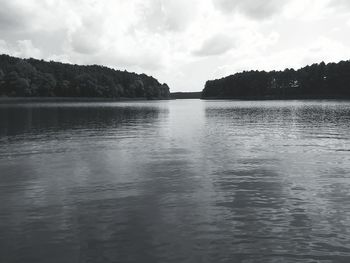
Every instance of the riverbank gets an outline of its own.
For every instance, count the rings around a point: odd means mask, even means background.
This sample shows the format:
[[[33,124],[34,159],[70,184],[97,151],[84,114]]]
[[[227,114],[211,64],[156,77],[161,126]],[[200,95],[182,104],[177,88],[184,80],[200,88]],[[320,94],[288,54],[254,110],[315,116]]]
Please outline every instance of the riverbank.
[[[100,98],[78,97],[0,97],[0,104],[22,103],[44,102],[60,103],[61,102],[117,102],[138,101],[163,100],[170,100],[170,97],[169,99],[159,98],[128,98],[124,97],[118,98]]]
[[[350,100],[350,97],[344,96],[339,96],[333,95],[331,96],[290,96],[286,97],[282,96],[252,96],[232,97],[227,97],[223,96],[215,97],[201,97],[202,100],[246,100],[246,101],[250,100],[254,101],[265,100],[287,100],[285,101],[292,100]]]

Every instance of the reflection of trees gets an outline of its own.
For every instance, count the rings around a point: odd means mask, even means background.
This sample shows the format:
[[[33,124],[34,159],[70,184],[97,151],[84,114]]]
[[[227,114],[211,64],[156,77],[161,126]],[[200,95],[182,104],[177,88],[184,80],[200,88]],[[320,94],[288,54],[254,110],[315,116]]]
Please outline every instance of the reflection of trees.
[[[157,123],[167,116],[169,110],[146,103],[141,103],[124,105],[103,103],[97,106],[93,104],[74,106],[48,104],[38,105],[4,106],[0,107],[1,136],[6,139],[0,142],[4,147],[0,150],[1,186],[7,189],[0,193],[1,199],[7,203],[1,205],[0,236],[1,258],[6,262],[16,261],[37,262],[45,262],[53,255],[57,255],[51,262],[117,262],[121,259],[125,262],[157,262],[152,239],[152,230],[148,229],[149,224],[154,218],[147,209],[151,209],[156,197],[134,197],[133,192],[139,190],[135,176],[151,177],[153,172],[141,166],[142,150],[149,145],[156,145],[161,139],[157,137]],[[67,134],[67,138],[57,138],[62,134]],[[74,137],[81,132],[83,139]],[[53,138],[44,137],[53,132]],[[6,147],[10,152],[7,156]],[[21,155],[27,152],[31,154]]]
[[[350,109],[341,103],[325,102],[291,102],[286,104],[279,102],[234,102],[230,106],[218,107],[214,107],[215,103],[206,108],[205,113],[207,120],[214,125],[223,125],[227,129],[232,129],[233,132],[249,134],[253,136],[249,139],[254,140],[254,134],[257,136],[270,136],[274,134],[286,137],[294,135],[312,138],[317,132],[318,136],[327,135],[331,138],[342,137],[346,136],[347,130],[350,126]],[[234,139],[230,135],[227,139]]]
[[[85,105],[77,106],[56,106],[52,105],[46,106],[25,106],[4,106],[0,108],[0,135],[14,135],[28,133],[44,133],[48,131],[58,133],[62,131],[69,131],[74,132],[80,129],[87,130],[99,130],[101,131],[119,127],[125,125],[145,125],[157,121],[159,116],[164,110],[154,107],[113,107],[95,106],[90,107]]]

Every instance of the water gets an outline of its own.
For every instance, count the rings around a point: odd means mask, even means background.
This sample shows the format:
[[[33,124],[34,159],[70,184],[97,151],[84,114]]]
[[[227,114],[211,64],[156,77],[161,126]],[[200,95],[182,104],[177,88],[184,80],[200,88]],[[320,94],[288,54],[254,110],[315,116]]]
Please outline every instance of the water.
[[[117,103],[52,103],[0,105],[0,262],[58,262],[229,262],[350,262],[350,102],[322,101],[275,101],[253,102],[180,100],[176,101]]]

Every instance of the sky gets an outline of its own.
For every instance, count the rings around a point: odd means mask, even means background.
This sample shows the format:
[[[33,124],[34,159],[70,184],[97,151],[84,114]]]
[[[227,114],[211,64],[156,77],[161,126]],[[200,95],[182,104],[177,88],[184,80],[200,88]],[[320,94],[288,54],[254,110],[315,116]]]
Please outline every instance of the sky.
[[[0,0],[0,53],[26,58],[30,57],[79,64],[98,64],[122,70],[148,74],[169,85],[172,92],[181,91],[202,91],[207,80],[219,78],[246,70],[282,70],[286,68],[299,68],[309,64],[323,62],[336,62],[350,59],[350,0],[344,0],[24,0]]]

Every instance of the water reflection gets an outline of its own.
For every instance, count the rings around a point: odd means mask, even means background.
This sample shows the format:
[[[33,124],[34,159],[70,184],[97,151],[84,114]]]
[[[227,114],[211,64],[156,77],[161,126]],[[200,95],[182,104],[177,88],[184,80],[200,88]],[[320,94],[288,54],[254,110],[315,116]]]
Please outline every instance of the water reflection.
[[[74,104],[66,103],[62,105],[58,104],[51,104],[33,105],[29,104],[19,105],[10,105],[6,107],[5,105],[0,105],[0,117],[1,121],[0,132],[0,136],[11,136],[32,133],[36,133],[59,132],[67,130],[69,131],[93,129],[96,131],[101,131],[107,128],[116,128],[123,125],[144,125],[145,127],[151,122],[157,120],[160,114],[167,114],[167,109],[144,103],[140,103],[135,105],[125,104],[118,105],[108,104],[97,104],[91,105],[82,103]]]
[[[224,141],[227,145],[221,146],[212,159],[216,160],[220,152],[231,152],[230,156],[224,155],[225,165],[216,169],[217,179],[214,184],[223,195],[218,204],[226,209],[226,215],[230,220],[238,249],[251,254],[257,253],[266,257],[288,258],[319,259],[327,260],[329,251],[338,251],[337,255],[328,258],[337,261],[344,261],[350,250],[349,246],[344,244],[344,234],[340,231],[334,234],[334,226],[342,222],[349,225],[349,207],[343,205],[350,200],[348,194],[342,196],[336,205],[329,195],[344,193],[344,188],[349,186],[349,172],[350,168],[349,157],[338,152],[350,148],[349,140],[350,116],[349,105],[327,102],[290,102],[286,104],[279,102],[255,102],[253,106],[246,102],[210,102],[206,108],[207,126],[212,129],[209,136],[214,138],[210,148],[218,148],[218,143]]]
[[[350,104],[345,102],[229,102],[188,100],[184,101],[121,103],[0,105],[0,209],[0,262],[65,262],[254,262],[258,260],[272,262],[299,262],[327,261],[346,262],[349,257],[350,202],[349,189],[350,161],[348,155],[350,148]]]

